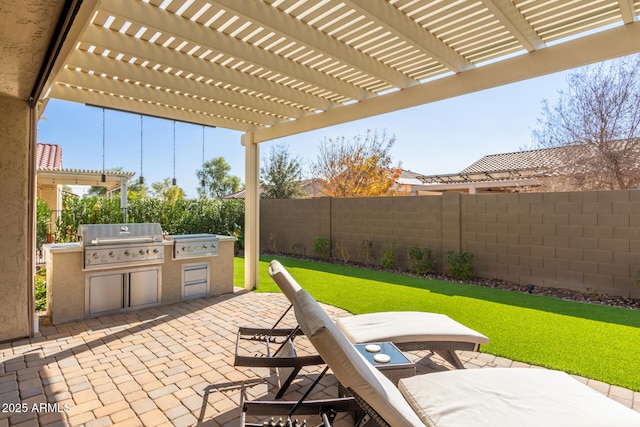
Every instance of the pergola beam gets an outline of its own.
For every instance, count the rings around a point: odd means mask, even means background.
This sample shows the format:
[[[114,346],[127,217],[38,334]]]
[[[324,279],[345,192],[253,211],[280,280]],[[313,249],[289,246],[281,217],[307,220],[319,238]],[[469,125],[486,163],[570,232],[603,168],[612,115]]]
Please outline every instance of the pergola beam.
[[[324,110],[341,105],[327,99],[322,98],[245,73],[238,72],[238,71],[210,61],[204,61],[196,57],[192,56],[154,44],[115,31],[92,25],[87,30],[83,38],[84,42],[95,46],[112,49],[117,45],[117,52],[137,58],[159,64],[189,73],[210,78],[280,99],[285,99],[308,107]]]
[[[264,116],[249,112],[244,112],[242,118],[233,115],[239,111],[231,107],[218,105],[208,101],[170,92],[141,84],[126,82],[89,73],[67,69],[59,75],[57,87],[74,86],[110,96],[130,98],[146,103],[169,106],[179,109],[197,112],[212,116],[222,123],[227,123],[223,126],[238,130],[248,127],[256,127],[260,124],[244,119],[253,117],[258,119]]]
[[[114,95],[57,84],[51,89],[51,97],[81,103],[85,103],[90,105],[139,114],[207,126],[221,127],[241,131],[249,131],[255,129],[255,126],[232,121],[205,114],[201,112],[191,111],[153,103],[127,97]]]
[[[217,3],[236,14],[254,22],[260,22],[263,27],[268,29],[300,44],[310,47],[324,55],[337,59],[342,62],[365,74],[373,76],[390,84],[397,88],[403,88],[419,83],[391,67],[373,59],[356,49],[308,25],[301,21],[283,13],[272,7],[262,2],[253,2],[233,0],[218,0]],[[364,98],[354,98],[359,100]]]
[[[620,0],[618,1],[624,23],[627,24],[634,23],[637,18],[637,13],[634,4],[634,0]]]
[[[459,72],[475,68],[474,64],[469,61],[432,34],[427,31],[401,11],[384,0],[348,0],[344,2],[389,31],[395,33],[402,38],[404,42],[420,50],[425,54],[441,63],[454,72]]]
[[[275,126],[256,130],[254,137],[256,142],[263,142],[299,133],[335,125],[416,106],[532,78],[634,53],[640,52],[640,21],[587,36],[509,59],[484,66],[375,98]]]
[[[76,70],[65,69],[58,77],[59,84],[75,86],[115,95],[134,98],[158,104],[170,105],[177,108],[197,111],[227,119],[231,123],[236,122],[241,123],[249,121],[252,126],[267,125],[272,125],[278,122],[277,118],[247,110],[243,110],[200,98],[195,98],[191,95],[181,94],[147,85],[143,82],[139,84],[133,81],[129,82]]]
[[[544,48],[546,45],[534,30],[521,13],[516,7],[511,0],[480,0],[489,10],[505,27],[523,46],[526,50],[530,52]]]
[[[165,33],[215,51],[221,52],[249,63],[313,85],[356,100],[365,99],[371,96],[370,92],[316,70],[280,56],[271,53],[263,49],[226,35],[215,30],[194,23],[188,20],[149,4],[138,2],[132,4],[130,0],[112,0],[102,3],[101,10],[107,13]],[[253,7],[255,2],[250,2]]]
[[[76,67],[86,71],[94,71],[136,82],[147,83],[155,87],[170,88],[175,91],[187,94],[199,94],[232,105],[237,105],[281,116],[299,118],[306,114],[304,110],[281,103],[270,101],[263,98],[205,83],[203,78],[199,81],[169,73],[160,73],[150,68],[104,56],[90,53],[86,51],[77,50],[68,60],[68,68]]]

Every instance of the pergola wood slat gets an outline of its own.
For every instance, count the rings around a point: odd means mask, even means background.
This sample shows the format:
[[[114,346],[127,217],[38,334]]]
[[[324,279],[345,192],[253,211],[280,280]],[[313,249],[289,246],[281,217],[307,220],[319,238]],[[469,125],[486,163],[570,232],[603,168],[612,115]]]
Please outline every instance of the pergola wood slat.
[[[130,55],[137,58],[143,58],[155,63],[169,65],[178,69],[183,69],[200,75],[207,76],[245,88],[281,99],[295,102],[307,106],[324,110],[330,108],[334,103],[329,100],[314,96],[304,92],[270,82],[262,78],[256,77],[250,74],[239,72],[230,68],[208,61],[203,61],[196,57],[172,50],[109,30],[91,24],[82,38],[85,42],[97,45],[103,44],[109,46],[117,46],[116,51]]]
[[[68,67],[77,67],[87,71],[94,71],[99,70],[108,75],[131,80],[135,82],[144,82],[154,86],[159,86],[183,93],[198,94],[227,103],[242,106],[252,110],[263,111],[275,116],[281,116],[282,119],[302,117],[307,111],[284,104],[268,100],[211,84],[207,84],[203,80],[199,81],[168,73],[159,73],[149,68],[122,61],[115,60],[111,58],[93,54],[77,49],[68,60]]]
[[[177,38],[191,41],[201,46],[205,46],[212,49],[283,74],[344,95],[354,99],[365,99],[373,95],[366,91],[332,77],[279,56],[216,31],[144,3],[131,4],[130,0],[109,0],[111,1],[102,3],[101,10],[115,16],[125,16],[134,21],[167,34],[172,34]]]

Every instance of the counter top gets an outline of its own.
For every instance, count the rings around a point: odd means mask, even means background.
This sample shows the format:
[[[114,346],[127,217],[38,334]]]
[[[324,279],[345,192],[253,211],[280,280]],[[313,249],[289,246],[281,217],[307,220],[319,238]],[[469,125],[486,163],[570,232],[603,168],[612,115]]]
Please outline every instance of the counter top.
[[[62,243],[44,244],[42,248],[50,252],[73,252],[82,250],[82,246],[77,242],[71,242],[67,243]]]
[[[50,252],[60,253],[80,251],[84,248],[77,242],[70,242],[68,243],[62,243],[44,244],[43,247],[46,250]],[[219,241],[233,241],[237,240],[235,236],[218,235]],[[174,241],[172,240],[163,240],[163,245],[173,245]]]

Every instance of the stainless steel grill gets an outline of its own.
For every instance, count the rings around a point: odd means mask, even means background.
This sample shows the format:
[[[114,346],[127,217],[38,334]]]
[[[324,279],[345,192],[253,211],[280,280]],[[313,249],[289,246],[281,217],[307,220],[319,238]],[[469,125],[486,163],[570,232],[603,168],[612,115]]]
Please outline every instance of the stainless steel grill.
[[[173,259],[178,259],[202,257],[217,256],[219,251],[219,237],[214,234],[189,234],[185,235],[171,235],[167,236],[167,240],[173,240]]]
[[[162,230],[159,223],[129,223],[127,224],[88,224],[80,225],[78,237],[81,244],[84,248],[84,261],[83,266],[84,270],[90,270],[128,266],[134,266],[156,264],[162,263],[164,259],[164,247],[162,243]]]

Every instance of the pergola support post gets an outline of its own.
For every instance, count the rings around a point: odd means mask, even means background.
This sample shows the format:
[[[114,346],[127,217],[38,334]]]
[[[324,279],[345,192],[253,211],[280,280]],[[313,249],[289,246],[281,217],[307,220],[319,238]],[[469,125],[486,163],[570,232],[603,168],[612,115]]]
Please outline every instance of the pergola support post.
[[[128,222],[128,178],[121,178],[120,181],[120,205],[123,222]]]
[[[258,285],[259,272],[259,210],[260,204],[259,181],[259,146],[254,140],[254,132],[243,133],[241,141],[245,149],[245,219],[244,242],[244,261],[245,265],[244,282],[245,288],[249,290],[257,289]]]

